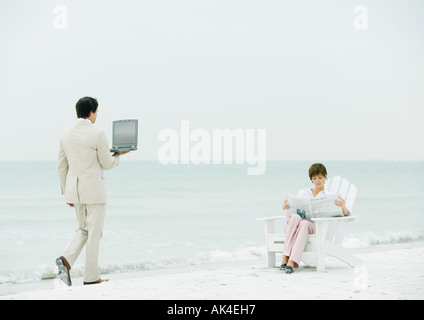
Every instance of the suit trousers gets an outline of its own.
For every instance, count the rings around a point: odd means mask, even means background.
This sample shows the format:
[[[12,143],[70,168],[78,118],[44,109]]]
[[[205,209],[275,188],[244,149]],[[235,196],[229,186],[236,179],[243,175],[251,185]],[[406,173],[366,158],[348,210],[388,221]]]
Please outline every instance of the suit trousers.
[[[85,204],[74,204],[79,227],[75,232],[73,237],[67,246],[63,253],[63,255],[71,266],[74,264],[83,248],[86,244],[86,256],[84,276],[84,282],[94,282],[100,279],[100,273],[98,265],[98,259],[99,255],[100,243],[103,233],[104,222],[106,207],[106,203],[93,205]]]

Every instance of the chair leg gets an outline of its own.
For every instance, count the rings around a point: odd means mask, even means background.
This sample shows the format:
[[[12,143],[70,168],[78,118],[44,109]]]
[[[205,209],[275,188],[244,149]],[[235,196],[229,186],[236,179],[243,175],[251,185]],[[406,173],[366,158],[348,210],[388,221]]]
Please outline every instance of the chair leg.
[[[317,271],[320,272],[325,272],[326,269],[325,264],[325,255],[322,251],[317,253]]]
[[[328,254],[344,262],[353,267],[359,266],[363,264],[363,262],[361,258],[355,256],[349,252],[342,248],[337,246],[331,245],[329,245],[326,250],[327,254]]]
[[[276,256],[275,252],[268,252],[268,267],[271,268],[275,268],[276,266]]]
[[[317,257],[317,271],[324,272],[326,268],[325,265],[325,256],[326,252],[325,248],[326,244],[326,235],[328,227],[328,222],[326,221],[320,221],[316,223],[316,235]]]

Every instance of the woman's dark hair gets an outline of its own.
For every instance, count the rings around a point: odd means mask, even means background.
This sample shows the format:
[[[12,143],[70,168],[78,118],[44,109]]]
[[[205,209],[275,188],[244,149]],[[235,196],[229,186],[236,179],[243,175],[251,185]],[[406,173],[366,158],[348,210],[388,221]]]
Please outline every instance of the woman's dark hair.
[[[98,103],[96,99],[89,97],[83,97],[78,101],[76,105],[76,109],[77,117],[86,119],[86,118],[90,117],[90,112],[94,113],[96,112],[98,107]]]
[[[326,178],[327,176],[327,172],[326,168],[323,164],[319,163],[315,163],[314,165],[313,163],[309,169],[309,176],[312,181],[312,179],[313,177],[321,174],[322,175]]]

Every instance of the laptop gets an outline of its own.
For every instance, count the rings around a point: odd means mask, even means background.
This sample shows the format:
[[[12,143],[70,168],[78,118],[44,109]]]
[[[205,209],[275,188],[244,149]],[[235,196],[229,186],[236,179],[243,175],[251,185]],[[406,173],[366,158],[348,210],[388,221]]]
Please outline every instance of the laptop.
[[[112,148],[109,150],[112,152],[118,152],[116,153],[122,152],[133,151],[137,150],[138,142],[138,120],[131,119],[127,120],[121,120],[113,121],[113,129]]]

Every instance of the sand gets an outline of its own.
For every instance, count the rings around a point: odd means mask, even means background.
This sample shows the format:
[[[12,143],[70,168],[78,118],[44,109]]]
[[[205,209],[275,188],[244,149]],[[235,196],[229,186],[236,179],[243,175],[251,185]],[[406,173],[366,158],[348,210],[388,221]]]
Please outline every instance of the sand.
[[[421,244],[384,248],[374,251],[363,252],[358,254],[364,261],[363,267],[353,268],[331,257],[326,258],[327,271],[319,273],[313,268],[302,265],[292,274],[286,274],[277,268],[271,269],[267,268],[265,260],[236,262],[120,274],[112,274],[103,276],[111,281],[99,285],[83,286],[82,279],[73,279],[74,286],[66,287],[59,279],[1,288],[0,300],[21,299],[25,300],[42,299],[52,300],[61,299],[97,299],[104,300],[111,299],[212,300],[248,300],[327,299],[355,300],[360,299],[406,299],[411,300],[424,298],[424,246]]]

